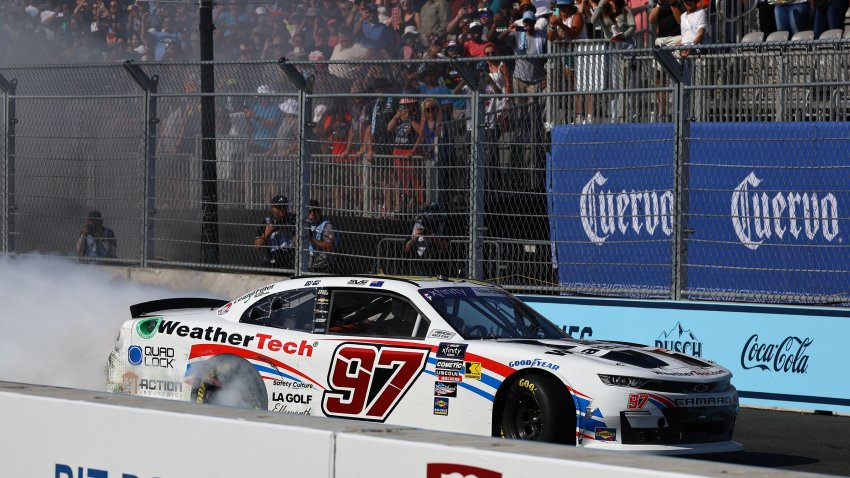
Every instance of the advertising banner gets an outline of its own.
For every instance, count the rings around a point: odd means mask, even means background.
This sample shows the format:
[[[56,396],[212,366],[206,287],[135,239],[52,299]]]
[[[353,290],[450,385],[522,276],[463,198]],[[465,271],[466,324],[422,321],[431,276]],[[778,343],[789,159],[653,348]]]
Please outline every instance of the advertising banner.
[[[850,293],[850,248],[845,242],[846,233],[850,228],[850,177],[847,167],[850,156],[850,124],[846,123],[692,123],[691,130],[688,187],[687,226],[692,232],[686,236],[688,256],[687,290],[749,292],[822,297],[818,302],[839,302]]]
[[[731,370],[733,374],[732,383],[738,388],[742,404],[772,406],[804,410],[822,410],[850,413],[850,382],[836,379],[836,364],[844,364],[844,340],[850,333],[850,312],[839,309],[821,309],[790,306],[736,305],[683,302],[569,298],[523,296],[523,300],[577,339],[615,340],[639,343],[693,355],[715,362]]]
[[[560,283],[574,288],[658,291],[658,295],[667,296],[671,287],[672,237],[674,227],[673,166],[674,148],[672,123],[650,124],[609,124],[554,127],[552,131],[552,150],[547,167],[547,183],[550,231],[557,259]]]

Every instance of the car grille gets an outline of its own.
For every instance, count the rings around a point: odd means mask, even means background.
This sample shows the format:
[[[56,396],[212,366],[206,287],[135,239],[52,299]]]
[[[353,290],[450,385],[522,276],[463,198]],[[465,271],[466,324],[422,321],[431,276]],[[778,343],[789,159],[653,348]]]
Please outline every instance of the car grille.
[[[720,393],[725,392],[729,389],[730,381],[728,380],[717,382],[707,383],[701,382],[702,383],[667,381],[652,380],[639,387],[640,389],[661,392],[681,394],[700,393]]]
[[[663,411],[664,416],[668,426],[655,428],[632,428],[629,424],[624,411],[620,413],[623,444],[661,444],[666,445],[721,442],[730,441],[734,430],[736,415],[733,407],[712,407],[710,408],[670,408]]]

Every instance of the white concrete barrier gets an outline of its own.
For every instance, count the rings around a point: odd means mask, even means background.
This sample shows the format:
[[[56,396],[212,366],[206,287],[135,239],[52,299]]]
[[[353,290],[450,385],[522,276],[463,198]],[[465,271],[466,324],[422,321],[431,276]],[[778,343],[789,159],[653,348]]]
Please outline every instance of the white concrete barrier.
[[[270,412],[217,407],[139,397],[5,382],[0,382],[0,477],[97,478],[294,478],[520,478],[565,476],[648,477],[714,477],[793,478],[804,474],[685,459],[579,449],[569,447],[426,431],[368,423],[279,414]]]

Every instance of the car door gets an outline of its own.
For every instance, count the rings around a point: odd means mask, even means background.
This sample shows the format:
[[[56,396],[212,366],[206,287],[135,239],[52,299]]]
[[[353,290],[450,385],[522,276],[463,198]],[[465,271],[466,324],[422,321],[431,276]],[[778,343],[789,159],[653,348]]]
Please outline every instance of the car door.
[[[433,391],[433,380],[427,381],[425,371],[432,348],[424,340],[429,324],[427,318],[407,298],[393,292],[352,288],[329,289],[324,342],[331,347],[321,346],[323,356],[328,357],[327,388],[323,395],[321,404],[323,413],[327,416],[401,424],[414,425],[421,420],[420,415],[431,410],[429,405],[421,406],[427,390]]]

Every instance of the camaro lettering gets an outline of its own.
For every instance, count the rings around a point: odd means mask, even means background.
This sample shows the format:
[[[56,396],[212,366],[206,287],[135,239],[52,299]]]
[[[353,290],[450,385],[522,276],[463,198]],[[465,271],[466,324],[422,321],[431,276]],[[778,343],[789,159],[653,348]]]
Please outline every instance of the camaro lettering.
[[[282,351],[287,354],[311,357],[314,347],[305,340],[301,340],[300,343],[292,342],[282,342],[267,334],[258,333],[254,335],[245,335],[237,333],[228,333],[220,327],[189,327],[176,321],[163,321],[159,328],[159,333],[164,333],[170,335],[176,335],[180,337],[186,337],[236,346],[247,347],[254,341],[256,349],[277,352]]]
[[[675,399],[675,403],[677,407],[691,407],[714,406],[733,405],[733,400],[732,396],[722,396],[720,397],[699,397]]]

